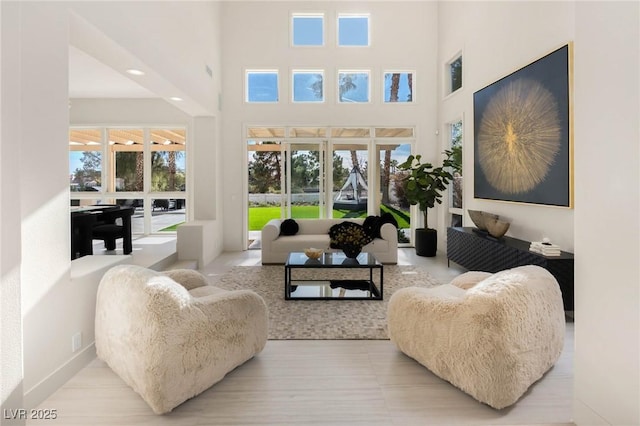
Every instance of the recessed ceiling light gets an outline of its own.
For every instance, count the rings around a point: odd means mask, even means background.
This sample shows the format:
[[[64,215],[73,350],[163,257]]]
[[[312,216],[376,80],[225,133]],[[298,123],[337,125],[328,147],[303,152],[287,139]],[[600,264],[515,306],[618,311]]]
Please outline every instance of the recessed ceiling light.
[[[132,140],[128,140],[125,144],[128,145],[132,145],[136,143]]]
[[[183,99],[179,97],[173,96],[175,97],[170,97],[170,100],[177,101],[182,101]]]
[[[170,145],[172,142],[169,140],[165,140],[163,144],[166,145]]]
[[[141,76],[146,74],[142,71],[137,69],[127,69],[126,72],[132,75]]]

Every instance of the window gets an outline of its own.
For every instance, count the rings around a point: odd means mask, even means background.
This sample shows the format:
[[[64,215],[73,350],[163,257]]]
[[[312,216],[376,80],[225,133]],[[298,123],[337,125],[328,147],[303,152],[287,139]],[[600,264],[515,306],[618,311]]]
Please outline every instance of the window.
[[[338,17],[338,46],[369,46],[369,14],[340,14]]]
[[[294,70],[292,73],[293,95],[292,102],[324,102],[324,90],[323,86],[324,70]]]
[[[323,127],[294,127],[289,129],[289,138],[322,138],[326,137],[327,129]]]
[[[246,70],[246,93],[245,98],[246,102],[278,102],[278,70]]]
[[[249,127],[247,130],[247,137],[250,138],[284,138],[285,134],[285,129],[281,127]]]
[[[336,127],[332,127],[330,133],[332,138],[366,138],[370,137],[370,128],[367,127],[363,128],[356,128]]]
[[[109,181],[108,191],[126,191],[130,192],[135,191],[139,192],[144,190],[144,160],[143,147],[144,141],[142,129],[108,129],[108,138],[110,149],[113,155],[115,170],[114,180]]]
[[[339,71],[338,76],[339,85],[338,86],[338,101],[341,103],[365,103],[369,102],[369,71]]]
[[[95,192],[101,190],[102,182],[102,137],[100,129],[72,129],[69,133],[69,163],[70,191],[75,192]]]
[[[452,158],[457,166],[451,172],[453,176],[453,180],[450,184],[450,202],[451,226],[462,226],[463,190],[462,161],[463,129],[463,124],[462,119],[449,124],[449,143],[450,149],[453,153]]]
[[[384,73],[383,82],[384,80],[384,103],[410,103],[414,101],[414,73],[405,71],[389,71]]]
[[[396,138],[400,137],[405,138],[410,138],[414,137],[414,129],[411,127],[392,128],[380,127],[381,128],[375,127],[375,136],[378,138]]]
[[[132,218],[132,233],[137,234],[148,234],[158,232],[175,231],[177,226],[186,220],[186,129],[169,127],[165,128],[122,128],[69,129],[69,155],[70,197],[71,205],[76,206],[96,204],[116,204],[134,207],[135,212]]]
[[[368,141],[351,140],[353,141],[333,143],[333,153],[331,161],[332,179],[333,187],[331,193],[333,204],[330,217],[335,218],[367,216],[369,191],[368,182],[368,168],[369,146]]]
[[[301,13],[296,13],[292,15],[292,46],[322,46],[324,43],[324,15],[321,13],[309,13],[305,14]]]
[[[186,185],[186,160],[185,149],[186,145],[184,129],[154,129],[150,131],[151,147],[151,191],[164,192],[185,191]]]
[[[462,55],[460,54],[453,60],[447,64],[449,79],[449,93],[453,93],[462,87]]]
[[[349,127],[324,125],[288,126],[247,126],[244,131],[247,153],[247,182],[248,219],[246,226],[248,248],[260,248],[254,241],[259,240],[260,230],[272,218],[326,217],[339,218],[344,217],[364,219],[371,214],[391,213],[399,225],[399,244],[404,245],[410,244],[412,225],[410,206],[404,194],[402,180],[407,172],[398,169],[398,165],[406,161],[413,148],[415,137],[415,127],[380,127],[371,126]]]

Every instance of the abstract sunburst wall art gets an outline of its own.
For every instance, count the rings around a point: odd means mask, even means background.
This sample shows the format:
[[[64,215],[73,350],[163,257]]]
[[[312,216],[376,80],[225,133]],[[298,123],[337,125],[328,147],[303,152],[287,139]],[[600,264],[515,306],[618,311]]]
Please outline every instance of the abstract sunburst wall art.
[[[478,198],[571,207],[572,203],[570,111],[570,44],[565,46],[474,93],[474,196]]]

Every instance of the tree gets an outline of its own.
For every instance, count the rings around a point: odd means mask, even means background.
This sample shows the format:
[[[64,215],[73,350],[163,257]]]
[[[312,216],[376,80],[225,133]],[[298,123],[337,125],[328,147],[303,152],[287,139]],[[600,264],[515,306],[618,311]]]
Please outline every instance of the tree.
[[[253,153],[252,160],[249,165],[249,193],[264,193],[280,191],[281,187],[281,178],[280,151],[259,151]]]
[[[83,191],[91,187],[101,185],[101,153],[98,151],[83,151],[80,160],[82,163],[82,167],[75,170],[73,182],[78,184],[78,190]]]
[[[184,170],[178,169],[177,161],[184,156],[184,151],[175,151],[155,151],[151,153],[151,160],[152,180],[151,189],[154,191],[175,191],[184,188],[185,178]]]
[[[343,162],[343,157],[334,152],[333,157],[333,191],[339,191],[342,187],[348,176],[350,172],[349,169],[344,167]]]
[[[390,90],[388,102],[399,102],[399,94],[401,73],[393,73],[391,74],[386,74],[384,78],[390,79],[390,83],[389,90]],[[412,102],[413,94],[413,73],[406,73],[407,79],[408,92],[407,97],[407,102]]]
[[[310,87],[316,97],[316,98],[321,99],[323,98],[323,80],[322,75],[318,74],[316,74],[316,80],[312,83]]]
[[[138,156],[136,152],[115,151],[115,157],[116,173],[115,177],[123,180],[125,186],[115,189],[119,191],[137,191],[138,185],[136,181],[137,178]],[[142,190],[142,178],[140,174],[140,190]],[[140,152],[140,157],[142,157],[142,152]]]
[[[385,150],[385,155],[383,163],[383,172],[381,178],[382,204],[390,204],[390,180],[391,158],[391,149]]]
[[[135,153],[136,154],[135,175],[135,179],[133,187],[133,191],[144,191],[143,184],[143,180],[144,172],[143,174],[144,166],[144,159],[142,150]]]
[[[357,87],[353,81],[355,77],[353,74],[345,74],[340,78],[339,91],[339,101],[342,102],[343,100],[343,95],[348,92],[357,88]]]
[[[398,73],[393,73],[391,76],[390,97],[389,102],[398,102],[398,94],[399,90],[400,74]]]
[[[300,192],[306,188],[318,186],[319,174],[319,160],[317,151],[312,151],[309,153],[306,151],[292,151],[291,160],[291,192]]]

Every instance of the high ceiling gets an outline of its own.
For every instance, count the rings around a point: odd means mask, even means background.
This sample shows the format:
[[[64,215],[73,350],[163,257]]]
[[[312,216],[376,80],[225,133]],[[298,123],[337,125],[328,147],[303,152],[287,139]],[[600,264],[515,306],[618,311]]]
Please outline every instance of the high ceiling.
[[[158,96],[112,68],[102,63],[81,50],[73,46],[69,46],[69,98],[158,98]]]

